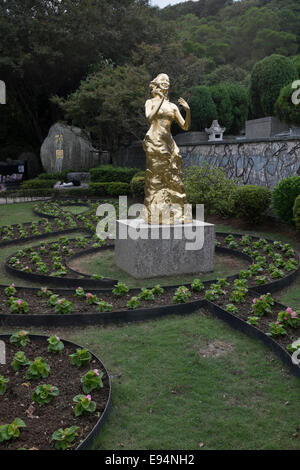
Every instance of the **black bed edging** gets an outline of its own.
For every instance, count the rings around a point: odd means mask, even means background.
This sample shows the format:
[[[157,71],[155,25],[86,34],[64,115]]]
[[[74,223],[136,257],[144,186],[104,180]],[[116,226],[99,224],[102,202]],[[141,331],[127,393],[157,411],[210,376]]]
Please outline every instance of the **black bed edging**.
[[[105,372],[107,376],[109,384],[109,394],[106,406],[101,416],[92,430],[82,442],[77,446],[75,450],[86,450],[90,448],[98,437],[101,431],[104,424],[107,420],[109,416],[111,408],[112,403],[111,396],[111,382],[110,377],[107,370],[105,366],[102,362],[93,352],[89,351],[95,361],[96,360],[100,365]],[[41,341],[46,341],[49,336],[41,335],[35,335],[29,334],[30,338],[34,340]],[[82,346],[68,340],[62,339],[63,343],[67,345],[71,346],[75,348],[82,348]],[[8,334],[0,334],[0,340],[5,340],[9,341],[10,335]]]
[[[202,299],[188,303],[170,305],[151,308],[146,308],[134,310],[122,310],[111,312],[97,313],[59,314],[36,314],[32,315],[22,314],[0,314],[0,326],[9,326],[38,327],[47,325],[47,327],[83,326],[109,324],[116,324],[149,320],[169,315],[183,315],[190,314],[202,307],[206,306],[206,299]]]
[[[0,248],[5,247],[11,245],[17,245],[26,243],[32,241],[34,241],[45,238],[50,238],[75,232],[85,232],[91,235],[91,231],[89,229],[82,227],[76,227],[78,228],[73,228],[65,229],[58,231],[49,232],[38,235],[34,235],[29,237],[13,239],[8,241],[2,242],[0,242]]]
[[[249,324],[243,320],[232,314],[228,312],[222,308],[210,302],[207,302],[206,309],[211,313],[223,321],[229,324],[233,328],[237,330],[242,332],[248,336],[258,340],[262,342],[272,350],[290,370],[296,377],[300,378],[300,367],[292,362],[290,354],[270,336],[267,336],[265,333],[254,326]]]

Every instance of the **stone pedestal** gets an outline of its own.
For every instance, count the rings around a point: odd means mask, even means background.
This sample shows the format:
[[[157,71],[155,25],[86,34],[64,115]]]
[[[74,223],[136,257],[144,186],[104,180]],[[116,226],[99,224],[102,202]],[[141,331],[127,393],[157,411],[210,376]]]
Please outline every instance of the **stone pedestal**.
[[[143,279],[155,277],[189,273],[210,272],[214,269],[215,235],[215,225],[196,220],[189,224],[167,225],[149,225],[142,219],[134,219],[132,220],[118,220],[115,247],[115,261],[116,265],[137,279]]]

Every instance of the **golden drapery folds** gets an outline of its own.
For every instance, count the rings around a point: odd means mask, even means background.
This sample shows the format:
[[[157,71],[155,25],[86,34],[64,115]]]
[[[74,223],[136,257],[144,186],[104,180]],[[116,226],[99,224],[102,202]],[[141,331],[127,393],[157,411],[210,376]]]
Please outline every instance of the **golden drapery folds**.
[[[187,118],[183,118],[177,106],[169,101],[168,94],[170,83],[168,75],[164,74],[159,74],[150,84],[152,99],[147,100],[145,106],[145,111],[146,117],[150,123],[150,127],[143,141],[143,146],[146,156],[145,199],[144,203],[145,209],[142,216],[145,221],[150,224],[177,224],[190,223],[192,219],[191,211],[187,211],[184,215],[184,205],[187,203],[185,189],[182,181],[182,159],[179,153],[179,150],[171,134],[171,126],[174,119],[183,130],[187,131],[190,126],[191,118],[189,106],[184,99],[180,98],[178,102],[185,110]]]

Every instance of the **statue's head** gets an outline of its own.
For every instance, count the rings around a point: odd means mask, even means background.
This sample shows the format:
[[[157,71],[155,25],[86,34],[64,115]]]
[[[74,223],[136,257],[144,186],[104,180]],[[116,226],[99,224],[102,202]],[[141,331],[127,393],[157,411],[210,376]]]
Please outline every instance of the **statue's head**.
[[[156,96],[156,91],[157,89],[167,95],[168,93],[169,88],[170,84],[169,76],[167,74],[161,73],[151,81],[150,86],[150,88],[152,96]]]

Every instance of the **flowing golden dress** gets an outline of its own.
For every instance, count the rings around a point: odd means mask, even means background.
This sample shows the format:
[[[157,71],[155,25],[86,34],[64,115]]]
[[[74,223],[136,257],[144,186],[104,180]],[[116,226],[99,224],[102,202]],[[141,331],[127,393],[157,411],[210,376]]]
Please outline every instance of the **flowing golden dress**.
[[[182,180],[182,159],[179,153],[179,149],[171,134],[171,126],[172,122],[175,118],[175,113],[177,106],[165,100],[152,121],[150,128],[145,137],[143,143],[143,148],[146,154],[146,165],[147,167],[145,181],[145,199],[146,213],[142,216],[149,224],[158,223],[181,223],[188,222],[191,220],[184,220],[183,213],[183,206],[187,203],[185,189]],[[162,211],[158,221],[157,214],[153,209],[154,205]],[[170,205],[179,205],[171,208],[174,216],[170,218]]]

